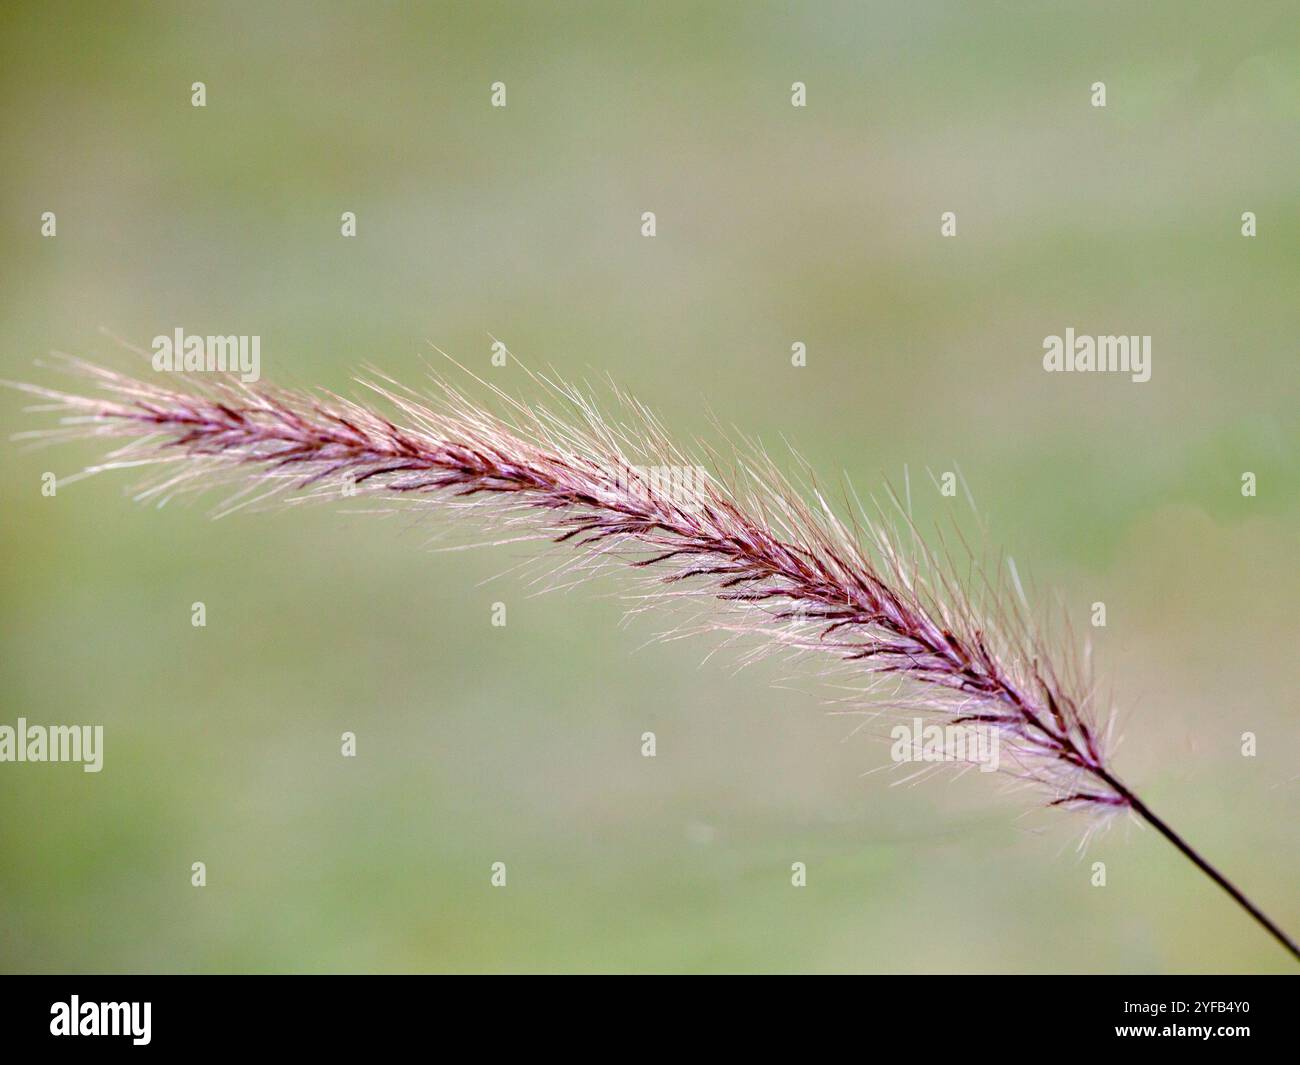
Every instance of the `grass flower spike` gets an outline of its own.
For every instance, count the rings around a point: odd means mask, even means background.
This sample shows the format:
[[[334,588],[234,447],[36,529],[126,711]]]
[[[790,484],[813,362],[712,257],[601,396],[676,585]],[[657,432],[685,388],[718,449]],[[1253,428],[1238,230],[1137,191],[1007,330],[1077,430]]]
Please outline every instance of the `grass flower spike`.
[[[707,451],[708,466],[673,441],[653,415],[629,397],[617,395],[621,420],[608,419],[576,388],[537,377],[544,401],[529,405],[487,385],[491,404],[478,403],[437,373],[431,397],[418,394],[376,373],[362,381],[375,398],[372,404],[209,377],[135,379],[78,359],[68,366],[95,386],[85,394],[18,384],[62,420],[59,427],[21,435],[47,441],[91,438],[116,443],[104,461],[85,473],[142,465],[155,472],[138,497],[160,503],[182,493],[228,485],[222,512],[255,503],[362,496],[386,506],[444,507],[457,520],[472,520],[490,542],[552,541],[566,550],[564,572],[620,565],[642,580],[645,607],[663,599],[692,601],[704,620],[677,633],[702,629],[748,639],[749,655],[782,648],[822,657],[829,667],[854,674],[864,694],[854,709],[909,709],[943,725],[981,727],[997,734],[1000,772],[1039,791],[1047,804],[1097,814],[1128,811],[1157,829],[1300,960],[1297,944],[1142,802],[1111,768],[1111,712],[1075,654],[1047,637],[1021,601],[998,581],[963,573],[944,550],[926,546],[900,505],[901,525],[863,514],[847,522],[836,515],[811,476],[797,489],[759,448],[749,443],[726,459]]]

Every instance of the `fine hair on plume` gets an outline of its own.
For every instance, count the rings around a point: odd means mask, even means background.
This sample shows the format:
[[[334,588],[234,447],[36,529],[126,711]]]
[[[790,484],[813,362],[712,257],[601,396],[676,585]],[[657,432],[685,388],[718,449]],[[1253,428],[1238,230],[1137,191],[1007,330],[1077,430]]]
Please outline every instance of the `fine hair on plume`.
[[[547,375],[529,374],[540,398],[528,403],[460,369],[489,400],[474,399],[442,373],[432,371],[428,394],[409,389],[376,370],[357,380],[372,397],[366,404],[329,393],[285,390],[231,376],[147,373],[135,378],[81,359],[60,356],[60,366],[88,382],[81,393],[11,382],[41,401],[30,410],[61,416],[57,427],[18,434],[18,438],[46,443],[87,439],[121,443],[77,477],[122,468],[151,467],[154,475],[136,498],[156,502],[225,484],[229,490],[219,514],[253,504],[363,497],[380,508],[442,506],[456,523],[471,520],[490,545],[549,540],[565,552],[562,572],[582,579],[596,569],[617,566],[640,578],[640,610],[663,600],[692,602],[700,619],[671,633],[711,632],[746,640],[747,656],[783,647],[859,677],[858,709],[897,710],[938,725],[980,727],[996,740],[998,774],[1037,790],[1047,805],[1097,815],[1126,811],[1155,828],[1300,961],[1296,943],[1141,800],[1111,769],[1113,715],[1069,641],[1052,639],[1028,608],[1013,568],[1014,595],[1003,580],[954,564],[945,546],[927,545],[911,521],[910,507],[894,497],[897,521],[855,505],[848,521],[838,516],[805,466],[797,486],[758,445],[744,440],[727,456],[707,447],[698,455],[674,440],[646,407],[613,387],[619,420],[602,414],[587,393]]]

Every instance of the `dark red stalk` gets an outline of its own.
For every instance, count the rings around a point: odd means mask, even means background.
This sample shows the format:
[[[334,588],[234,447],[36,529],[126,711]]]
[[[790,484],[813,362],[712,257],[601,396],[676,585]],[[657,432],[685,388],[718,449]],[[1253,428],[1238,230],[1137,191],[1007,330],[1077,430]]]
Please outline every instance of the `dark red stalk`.
[[[1131,810],[1159,832],[1199,869],[1219,886],[1282,945],[1296,960],[1300,962],[1300,947],[1275,923],[1268,917],[1239,889],[1203,857],[1139,798],[1119,780],[1102,770],[1098,774],[1118,793],[1125,798]]]

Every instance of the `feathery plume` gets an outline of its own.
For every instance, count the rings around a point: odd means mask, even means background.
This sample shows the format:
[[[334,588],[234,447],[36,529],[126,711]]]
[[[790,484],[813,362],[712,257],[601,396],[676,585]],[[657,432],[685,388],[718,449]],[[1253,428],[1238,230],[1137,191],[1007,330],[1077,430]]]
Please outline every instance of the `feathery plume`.
[[[1017,576],[1015,597],[997,581],[961,579],[949,556],[925,545],[898,499],[903,531],[864,513],[848,524],[838,517],[812,479],[800,492],[757,445],[746,444],[729,463],[711,451],[712,472],[670,438],[653,413],[614,390],[630,422],[611,421],[575,387],[535,375],[545,400],[528,405],[479,380],[497,400],[492,407],[473,400],[439,373],[432,396],[422,396],[375,372],[360,380],[379,401],[368,406],[327,393],[292,392],[224,378],[184,378],[178,387],[130,377],[75,358],[66,367],[94,383],[95,394],[82,395],[24,383],[12,386],[46,401],[33,409],[62,415],[60,427],[18,435],[48,442],[89,438],[125,442],[81,475],[139,465],[156,470],[137,498],[158,502],[223,483],[235,485],[219,512],[257,503],[360,496],[421,506],[442,504],[486,529],[491,543],[546,539],[573,549],[570,562],[583,571],[615,562],[648,579],[646,606],[666,598],[708,605],[702,629],[758,638],[753,655],[777,647],[819,655],[862,677],[866,707],[908,708],[949,726],[975,726],[996,733],[999,771],[1042,792],[1048,805],[1104,814],[1127,810],[1157,829],[1300,960],[1296,944],[1138,798],[1110,769],[1112,714],[1070,648],[1052,644],[1026,608]]]

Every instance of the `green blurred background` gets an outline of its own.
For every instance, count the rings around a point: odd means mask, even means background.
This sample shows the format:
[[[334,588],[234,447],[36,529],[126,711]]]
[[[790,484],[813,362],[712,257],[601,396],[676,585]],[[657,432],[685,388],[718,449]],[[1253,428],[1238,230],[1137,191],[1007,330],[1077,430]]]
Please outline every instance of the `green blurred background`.
[[[1294,934],[1300,925],[1297,825],[1297,283],[1300,63],[1296,4],[20,4],[0,8],[2,377],[58,381],[32,362],[53,348],[130,365],[99,328],[143,344],[164,331],[260,334],[264,378],[350,391],[350,370],[367,360],[417,384],[432,341],[511,390],[523,373],[489,367],[490,333],[526,362],[574,378],[612,376],[683,432],[711,436],[709,412],[870,491],[907,468],[927,522],[949,509],[921,471],[962,468],[999,544],[1085,628],[1091,602],[1108,603],[1096,650],[1124,716],[1118,770]],[[1034,809],[978,774],[891,789],[885,747],[804,694],[777,688],[780,664],[735,673],[703,643],[646,644],[659,625],[623,619],[616,594],[529,595],[510,550],[444,555],[424,550],[433,526],[304,509],[208,521],[204,506],[137,507],[122,474],[39,492],[42,472],[72,473],[99,453],[83,445],[51,451],[0,450],[4,722],[103,723],[106,768],[0,764],[0,963],[6,971],[401,971],[444,970],[1289,971],[1286,955],[1154,833],[1121,822],[1078,857],[1079,817]],[[1153,380],[1043,374],[1041,341],[1064,328],[1153,335]],[[10,394],[0,398],[6,430],[45,425]],[[357,732],[359,757],[340,758],[341,731]],[[508,108],[489,107],[491,82],[507,83]],[[808,887],[790,887],[791,862],[808,863]],[[57,212],[58,237],[40,237],[41,212]],[[657,732],[658,758],[639,756],[644,730]],[[508,888],[488,886],[496,860],[509,865]],[[938,236],[945,210],[958,213],[958,237]],[[1258,758],[1240,756],[1242,732],[1258,734]],[[1091,862],[1107,863],[1108,887],[1090,886]],[[808,84],[808,108],[790,106],[794,80]],[[808,367],[790,367],[792,342],[807,343]],[[207,628],[190,627],[193,601],[207,603]],[[209,886],[190,887],[190,863],[202,860]],[[1239,235],[1245,210],[1258,214],[1258,237]],[[358,237],[339,236],[346,210],[358,214]],[[657,212],[658,236],[639,235],[645,210]],[[1239,492],[1245,470],[1258,474],[1257,498]],[[189,105],[196,80],[207,83],[207,108]],[[510,609],[506,628],[489,625],[495,601]],[[1099,79],[1109,106],[1088,104]]]

